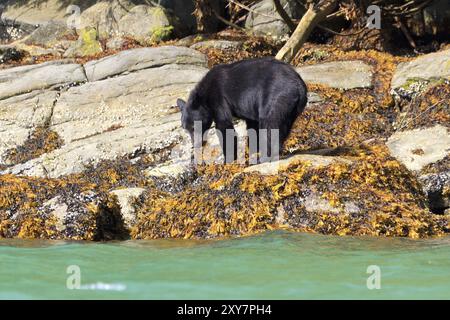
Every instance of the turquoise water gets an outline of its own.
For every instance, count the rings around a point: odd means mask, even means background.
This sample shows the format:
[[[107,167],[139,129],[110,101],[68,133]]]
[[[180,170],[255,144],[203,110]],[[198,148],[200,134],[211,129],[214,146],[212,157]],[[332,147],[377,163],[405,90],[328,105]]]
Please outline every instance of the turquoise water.
[[[221,299],[380,299],[386,298],[411,299],[450,299],[450,238],[414,241],[406,239],[338,237],[282,232],[271,232],[251,237],[214,241],[159,240],[155,241],[134,241],[111,243],[96,243],[0,240],[0,298],[7,299]],[[380,267],[381,289],[368,290],[366,282],[369,275],[367,269],[370,264]],[[67,268],[74,265],[79,267],[81,284],[78,289],[71,290],[67,288],[67,279],[78,273],[67,273]]]

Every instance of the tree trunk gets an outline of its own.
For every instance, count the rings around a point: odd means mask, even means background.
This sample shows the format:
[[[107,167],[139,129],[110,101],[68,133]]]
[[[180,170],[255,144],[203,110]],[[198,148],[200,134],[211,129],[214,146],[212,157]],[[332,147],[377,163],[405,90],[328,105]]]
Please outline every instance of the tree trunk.
[[[294,32],[287,42],[281,49],[276,56],[276,59],[281,60],[287,62],[291,62],[300,49],[302,45],[306,42],[309,36],[315,27],[322,21],[326,18],[326,16],[332,12],[336,6],[338,0],[329,0],[327,1],[321,1],[316,5],[310,5],[307,11],[296,28]]]
[[[196,18],[197,22],[197,31],[203,33],[212,33],[217,31],[217,19],[214,13],[213,4],[208,0],[195,0],[195,9],[194,14]]]
[[[0,44],[4,41],[6,40],[7,36],[6,24],[3,20],[2,18],[4,7],[1,3],[0,5]]]

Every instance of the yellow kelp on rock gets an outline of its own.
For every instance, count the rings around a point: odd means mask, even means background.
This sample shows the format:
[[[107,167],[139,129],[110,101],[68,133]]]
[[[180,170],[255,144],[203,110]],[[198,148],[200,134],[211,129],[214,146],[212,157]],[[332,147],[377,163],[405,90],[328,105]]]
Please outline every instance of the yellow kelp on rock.
[[[287,170],[275,175],[264,176],[257,173],[240,173],[240,169],[235,166],[215,167],[205,167],[200,179],[180,193],[174,194],[153,191],[148,193],[138,209],[138,222],[131,234],[133,238],[143,239],[168,238],[214,238],[223,236],[246,235],[277,228],[285,228],[303,231],[311,231],[326,234],[349,235],[396,236],[417,238],[440,235],[448,232],[448,220],[444,217],[432,214],[425,208],[425,198],[417,181],[405,167],[390,157],[384,145],[363,146],[342,156],[352,161],[348,163],[339,162],[317,167],[308,162],[295,162]]]

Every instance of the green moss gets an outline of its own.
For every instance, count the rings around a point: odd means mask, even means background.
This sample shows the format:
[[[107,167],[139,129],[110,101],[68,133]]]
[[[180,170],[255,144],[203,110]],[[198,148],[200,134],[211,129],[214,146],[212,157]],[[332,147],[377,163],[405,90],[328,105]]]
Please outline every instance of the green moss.
[[[156,27],[154,28],[150,31],[151,35],[150,42],[155,43],[156,43],[167,40],[171,38],[173,34],[174,28],[173,26],[162,26],[160,27]]]
[[[80,36],[81,44],[82,44],[80,48],[79,49],[81,53],[82,56],[87,56],[94,55],[102,51],[102,48],[100,43],[98,40],[98,34],[96,29],[94,28],[86,28],[82,30],[81,31]]]
[[[197,35],[196,37],[195,35],[194,41],[193,39],[194,43],[199,42],[206,40],[206,39],[207,38],[202,35]]]
[[[399,88],[406,90],[410,89],[411,86],[416,85],[419,83],[422,83],[427,84],[428,82],[429,81],[419,78],[408,78],[404,84]]]
[[[151,9],[151,14],[156,18],[165,18],[166,16],[166,10],[165,10],[161,7],[157,6],[152,8]]]

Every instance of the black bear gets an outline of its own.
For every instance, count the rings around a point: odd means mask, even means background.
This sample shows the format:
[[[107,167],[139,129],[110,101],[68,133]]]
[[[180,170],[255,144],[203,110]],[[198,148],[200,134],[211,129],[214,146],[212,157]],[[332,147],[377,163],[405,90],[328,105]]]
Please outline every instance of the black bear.
[[[214,121],[220,139],[226,163],[236,160],[237,152],[237,141],[233,123],[233,117],[246,120],[247,130],[252,129],[256,130],[258,143],[255,151],[265,151],[269,160],[279,156],[282,147],[297,117],[305,108],[307,101],[307,88],[300,76],[290,65],[271,58],[257,58],[238,62],[226,65],[218,65],[210,70],[191,92],[187,102],[178,99],[177,104],[182,114],[182,127],[190,133],[195,148],[201,146],[203,134],[209,129]],[[201,130],[195,130],[197,124],[201,124]]]

